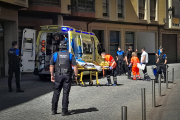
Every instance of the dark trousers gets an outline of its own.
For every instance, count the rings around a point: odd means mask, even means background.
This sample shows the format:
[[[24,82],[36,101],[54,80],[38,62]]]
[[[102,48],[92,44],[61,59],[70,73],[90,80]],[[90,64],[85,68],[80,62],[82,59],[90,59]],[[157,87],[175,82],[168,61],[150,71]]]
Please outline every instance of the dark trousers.
[[[63,92],[62,105],[62,111],[66,112],[67,111],[68,111],[69,98],[69,94],[71,87],[71,80],[72,82],[71,77],[71,75],[56,75],[55,78],[54,88],[54,92],[52,100],[52,110],[55,111],[57,110],[59,98],[62,88],[63,88]]]
[[[108,83],[111,84],[112,82],[111,81],[111,77],[109,76],[113,76],[114,85],[115,84],[117,84],[117,73],[116,68],[115,68],[111,70],[107,70],[106,72],[107,78]]]
[[[159,74],[162,73],[163,70],[164,77],[164,81],[166,81],[166,65],[162,64],[161,64],[159,65],[158,65],[157,69],[156,80],[158,80]]]
[[[15,73],[16,83],[17,90],[18,89],[20,89],[20,71],[19,67],[9,66],[8,73],[9,74],[8,79],[8,85],[9,89],[12,89],[12,83],[13,73]]]
[[[118,71],[117,71],[119,75],[126,73],[125,72],[125,65],[123,60],[118,60],[117,65],[118,63]]]
[[[147,72],[147,67],[145,63],[142,63],[145,65],[145,69],[143,71],[144,77],[145,79],[149,79],[150,78]]]

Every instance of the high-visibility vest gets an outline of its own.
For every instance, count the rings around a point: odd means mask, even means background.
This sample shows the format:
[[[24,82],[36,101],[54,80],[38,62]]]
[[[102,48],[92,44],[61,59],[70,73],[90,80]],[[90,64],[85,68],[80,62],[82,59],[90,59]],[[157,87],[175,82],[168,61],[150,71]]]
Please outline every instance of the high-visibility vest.
[[[115,68],[117,65],[113,57],[111,55],[107,54],[105,55],[105,61],[107,61],[109,64],[109,66]],[[114,65],[112,66],[112,64]],[[114,64],[113,64],[114,63]]]

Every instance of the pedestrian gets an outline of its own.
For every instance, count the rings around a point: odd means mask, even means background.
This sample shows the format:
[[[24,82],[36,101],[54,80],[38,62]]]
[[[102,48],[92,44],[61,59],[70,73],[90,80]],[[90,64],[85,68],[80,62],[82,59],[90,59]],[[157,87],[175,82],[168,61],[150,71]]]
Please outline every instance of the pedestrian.
[[[69,115],[70,113],[68,112],[69,96],[69,91],[70,93],[72,78],[71,80],[72,73],[72,69],[71,65],[72,65],[74,69],[75,78],[77,81],[77,78],[78,70],[76,61],[74,57],[71,53],[68,52],[67,47],[67,43],[62,42],[64,43],[62,45],[60,42],[59,49],[60,49],[59,51],[54,53],[50,61],[50,65],[51,81],[54,82],[54,92],[52,100],[52,115],[58,114],[57,113],[58,104],[60,93],[63,87],[63,91],[62,108],[62,116]],[[54,72],[54,68],[55,70],[55,75]]]
[[[108,54],[107,54],[104,52],[101,53],[102,58],[105,58],[103,59],[109,63],[109,70],[106,71],[107,76],[107,80],[109,82],[105,85],[109,85],[116,86],[117,84],[117,77],[116,66],[117,66],[116,62],[112,56]],[[111,79],[110,76],[113,75],[113,78],[114,84],[111,83]]]
[[[145,66],[144,71],[143,69],[144,79],[142,80],[149,80],[147,81],[151,80],[151,79],[148,74],[147,71],[148,55],[146,51],[145,52],[145,47],[144,47],[140,50],[142,50],[141,59],[141,65],[144,64]]]
[[[17,41],[13,41],[12,44],[12,49],[11,47],[8,51],[8,62],[9,66],[8,73],[9,74],[8,78],[8,82],[9,92],[12,92],[13,91],[12,87],[12,83],[13,73],[15,73],[16,83],[16,92],[23,92],[25,91],[21,89],[20,86],[20,65],[19,58],[20,60],[18,45]]]
[[[128,70],[128,79],[131,79],[131,69],[133,68],[129,67],[130,62],[131,64],[132,51],[132,46],[129,46],[129,47],[126,53],[125,57],[127,70]],[[137,48],[136,51],[137,53]]]
[[[167,56],[168,55],[164,54],[164,51],[162,47],[160,50],[161,51],[160,56],[159,55],[156,63],[158,65],[157,70],[156,78],[156,82],[158,82],[158,78],[159,74],[163,71],[164,77],[164,84],[166,81],[166,69],[167,65],[166,67],[167,61]]]
[[[117,64],[118,68],[117,66],[118,70],[117,73],[118,71],[118,75],[124,74],[125,72],[124,59],[124,51],[122,51],[120,47],[118,47],[117,56],[116,55],[117,60]]]
[[[132,53],[131,64],[130,62],[129,67],[132,66],[133,77],[133,81],[134,79],[135,81],[137,76],[137,79],[141,79],[139,71],[139,68],[137,67],[137,63],[139,63],[139,58],[138,60],[137,53],[135,52]]]

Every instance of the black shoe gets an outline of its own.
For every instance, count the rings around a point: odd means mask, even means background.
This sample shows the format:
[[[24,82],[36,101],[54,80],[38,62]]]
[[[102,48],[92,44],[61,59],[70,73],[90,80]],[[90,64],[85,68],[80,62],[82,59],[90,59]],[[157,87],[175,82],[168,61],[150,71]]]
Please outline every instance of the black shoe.
[[[13,89],[9,89],[9,92],[13,92]]]
[[[62,112],[62,116],[66,116],[71,115],[71,113],[67,111],[66,112]]]
[[[17,89],[16,92],[23,92],[25,91],[21,89]]]
[[[52,115],[54,115],[58,113],[56,112],[58,111],[54,110],[52,111]]]

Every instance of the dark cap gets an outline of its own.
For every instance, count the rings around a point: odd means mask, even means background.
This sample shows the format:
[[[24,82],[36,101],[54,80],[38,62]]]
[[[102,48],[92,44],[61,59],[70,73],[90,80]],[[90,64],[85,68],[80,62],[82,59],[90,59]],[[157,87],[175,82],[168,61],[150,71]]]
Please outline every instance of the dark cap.
[[[13,41],[12,43],[12,47],[13,47],[17,45],[18,45],[17,41]]]

